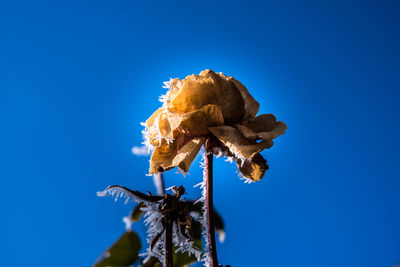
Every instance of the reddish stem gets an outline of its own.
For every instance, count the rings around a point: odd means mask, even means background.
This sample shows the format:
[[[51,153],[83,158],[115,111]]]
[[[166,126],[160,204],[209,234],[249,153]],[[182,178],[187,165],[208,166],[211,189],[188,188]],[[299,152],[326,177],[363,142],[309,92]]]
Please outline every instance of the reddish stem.
[[[165,246],[164,265],[166,267],[173,267],[173,254],[172,235],[172,223],[168,215],[167,217],[165,221],[166,222],[165,229]]]
[[[207,219],[208,227],[209,251],[211,259],[211,267],[219,267],[218,263],[216,247],[215,234],[213,204],[213,161],[212,146],[210,138],[208,138],[205,144],[205,149],[206,157],[205,155],[206,175],[206,193],[207,191],[206,200]]]

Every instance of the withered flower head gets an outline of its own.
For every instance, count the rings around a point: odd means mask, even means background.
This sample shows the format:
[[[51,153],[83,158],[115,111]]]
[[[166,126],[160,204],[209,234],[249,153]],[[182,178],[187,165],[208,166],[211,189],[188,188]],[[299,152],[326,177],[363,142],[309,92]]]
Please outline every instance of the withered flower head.
[[[163,105],[144,123],[146,127],[145,134],[146,142],[154,148],[150,161],[150,174],[161,172],[176,167],[186,173],[207,137],[212,136],[219,140],[218,145],[212,150],[216,154],[221,154],[234,158],[243,176],[254,181],[260,180],[268,168],[266,161],[258,152],[273,145],[273,139],[284,133],[287,127],[283,122],[277,121],[273,114],[263,114],[256,117],[260,105],[249,93],[246,87],[231,76],[227,77],[222,73],[216,73],[211,70],[204,70],[198,75],[190,75],[182,80],[175,78],[166,83],[169,90],[162,98]]]

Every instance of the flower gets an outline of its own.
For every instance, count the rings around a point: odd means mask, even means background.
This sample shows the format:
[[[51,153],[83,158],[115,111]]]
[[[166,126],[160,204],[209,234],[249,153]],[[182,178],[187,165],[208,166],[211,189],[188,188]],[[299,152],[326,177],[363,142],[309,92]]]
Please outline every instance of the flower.
[[[150,175],[177,167],[184,172],[188,171],[192,162],[205,142],[207,137],[214,136],[218,139],[218,145],[214,146],[213,153],[234,158],[243,176],[254,181],[260,180],[268,168],[266,161],[259,153],[266,148],[270,148],[273,144],[273,139],[283,134],[287,128],[284,122],[276,121],[275,115],[269,114],[264,114],[257,116],[259,104],[250,94],[245,86],[231,76],[226,76],[222,73],[216,73],[208,69],[203,71],[198,75],[190,75],[182,80],[175,78],[164,84],[170,90],[160,99],[163,103],[162,107],[155,111],[144,124],[146,128],[144,132],[145,143],[154,149],[150,161]]]

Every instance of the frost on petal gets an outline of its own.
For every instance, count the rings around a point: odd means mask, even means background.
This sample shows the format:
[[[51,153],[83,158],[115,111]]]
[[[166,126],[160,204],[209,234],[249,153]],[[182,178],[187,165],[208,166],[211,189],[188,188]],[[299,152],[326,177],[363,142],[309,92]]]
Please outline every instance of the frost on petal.
[[[195,158],[201,147],[205,141],[205,137],[198,137],[194,138],[184,145],[178,150],[176,142],[169,144],[165,143],[155,149],[150,160],[150,174],[156,173],[171,169],[175,167],[179,167],[183,172],[187,172],[192,162]]]
[[[146,141],[153,146],[159,146],[163,140],[170,142],[174,139],[174,129],[172,129],[169,120],[169,116],[164,112],[162,108],[157,109],[151,116],[143,125],[147,128],[144,132],[144,136]]]
[[[257,155],[253,157],[251,161],[247,161],[242,164],[239,162],[237,162],[238,167],[240,171],[244,178],[250,179],[253,181],[258,181],[262,179],[265,173],[268,169],[267,161],[259,154],[257,154]]]
[[[247,138],[252,140],[261,139],[273,139],[285,133],[287,128],[286,124],[280,121],[277,122],[275,116],[271,114],[263,114],[256,117],[254,120],[245,122],[242,124],[238,124],[237,127],[243,135]]]
[[[266,148],[270,148],[273,144],[272,140],[264,140],[260,142],[253,140],[246,139],[237,129],[230,126],[219,126],[217,127],[209,127],[209,130],[226,146],[235,157],[243,162],[252,159],[255,155],[261,151]]]

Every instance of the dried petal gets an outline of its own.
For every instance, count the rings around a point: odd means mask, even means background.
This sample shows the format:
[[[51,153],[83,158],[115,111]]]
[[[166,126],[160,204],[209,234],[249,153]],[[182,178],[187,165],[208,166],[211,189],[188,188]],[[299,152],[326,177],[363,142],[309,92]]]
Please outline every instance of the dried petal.
[[[260,105],[249,93],[246,87],[231,76],[227,77],[222,73],[216,73],[210,70],[204,70],[198,75],[190,75],[183,79],[172,79],[165,84],[169,90],[161,99],[163,106],[159,109],[146,121],[148,141],[155,147],[150,162],[150,174],[170,169],[177,166],[186,172],[210,132],[220,140],[212,152],[229,157],[234,157],[239,161],[244,174],[254,180],[260,180],[267,168],[258,155],[255,160],[251,161],[260,151],[273,145],[272,139],[284,133],[287,126],[282,122],[277,122],[275,117],[271,114],[264,114],[256,117]]]
[[[253,158],[259,152],[266,148],[270,148],[273,144],[273,141],[269,139],[268,140],[264,140],[258,143],[254,140],[250,140],[245,138],[237,129],[230,126],[219,126],[217,127],[209,127],[209,130],[227,147],[228,147],[232,154],[239,159],[244,160]]]
[[[201,147],[205,141],[205,137],[199,137],[191,139],[191,141],[182,146],[178,151],[176,142],[170,143],[163,141],[161,145],[155,148],[151,157],[150,162],[150,168],[149,173],[152,174],[160,172],[171,169],[177,166],[185,172],[187,172],[192,162],[195,158]]]
[[[175,87],[172,91],[172,88],[167,100],[168,105],[167,106],[168,111],[177,114],[183,114],[187,113],[192,112],[208,104],[217,104],[217,92],[215,82],[211,77],[201,77],[197,75],[188,75],[185,79],[181,81],[181,88]]]
[[[151,157],[150,162],[150,167],[149,174],[153,174],[167,170],[172,168],[175,166],[171,166],[171,164],[173,160],[177,153],[176,144],[174,143],[168,143],[164,141],[162,141],[160,146],[157,146],[154,150]]]
[[[245,109],[243,100],[242,96],[238,90],[235,86],[226,76],[221,73],[217,74],[211,70],[208,69],[201,72],[200,75],[202,77],[210,77],[214,80],[216,88],[217,94],[217,103],[223,113],[225,124],[232,125],[242,120],[244,115]]]
[[[275,116],[271,114],[263,114],[256,117],[256,119],[252,121],[245,122],[242,124],[237,124],[237,127],[243,135],[247,138],[252,140],[261,139],[273,139],[283,134],[287,128],[286,124],[280,121],[276,122]]]
[[[147,137],[149,141],[152,145],[156,146],[160,145],[160,140],[163,138],[169,139],[173,139],[173,137],[170,125],[168,116],[165,113],[162,108],[160,108],[155,112],[151,115],[151,116],[145,123],[148,129],[147,133]]]
[[[182,120],[180,126],[181,131],[186,135],[192,136],[196,136],[205,135],[209,133],[208,126],[218,126],[224,124],[224,118],[221,111],[217,105],[207,105],[187,115]]]
[[[239,159],[237,162],[238,167],[243,176],[254,181],[258,181],[262,179],[266,171],[269,168],[265,159],[259,154],[256,154],[251,161],[241,162]]]
[[[206,105],[211,104],[218,105],[223,115],[226,124],[234,124],[242,120],[245,108],[241,93],[231,81],[224,75],[217,74],[211,70],[204,70],[198,75],[190,75],[178,83],[174,78],[174,83],[171,83],[171,89],[165,102],[165,106],[168,111],[175,114],[186,114],[199,109]]]
[[[259,109],[259,104],[250,94],[245,86],[240,82],[235,79],[231,76],[229,76],[228,79],[233,82],[233,83],[236,87],[240,93],[243,99],[244,103],[245,110],[245,114],[243,118],[244,121],[254,119]]]
[[[187,172],[188,171],[191,164],[197,155],[200,149],[204,143],[205,141],[205,137],[197,137],[185,145],[178,151],[177,155],[174,159],[172,164],[179,167],[179,168],[185,172]]]

